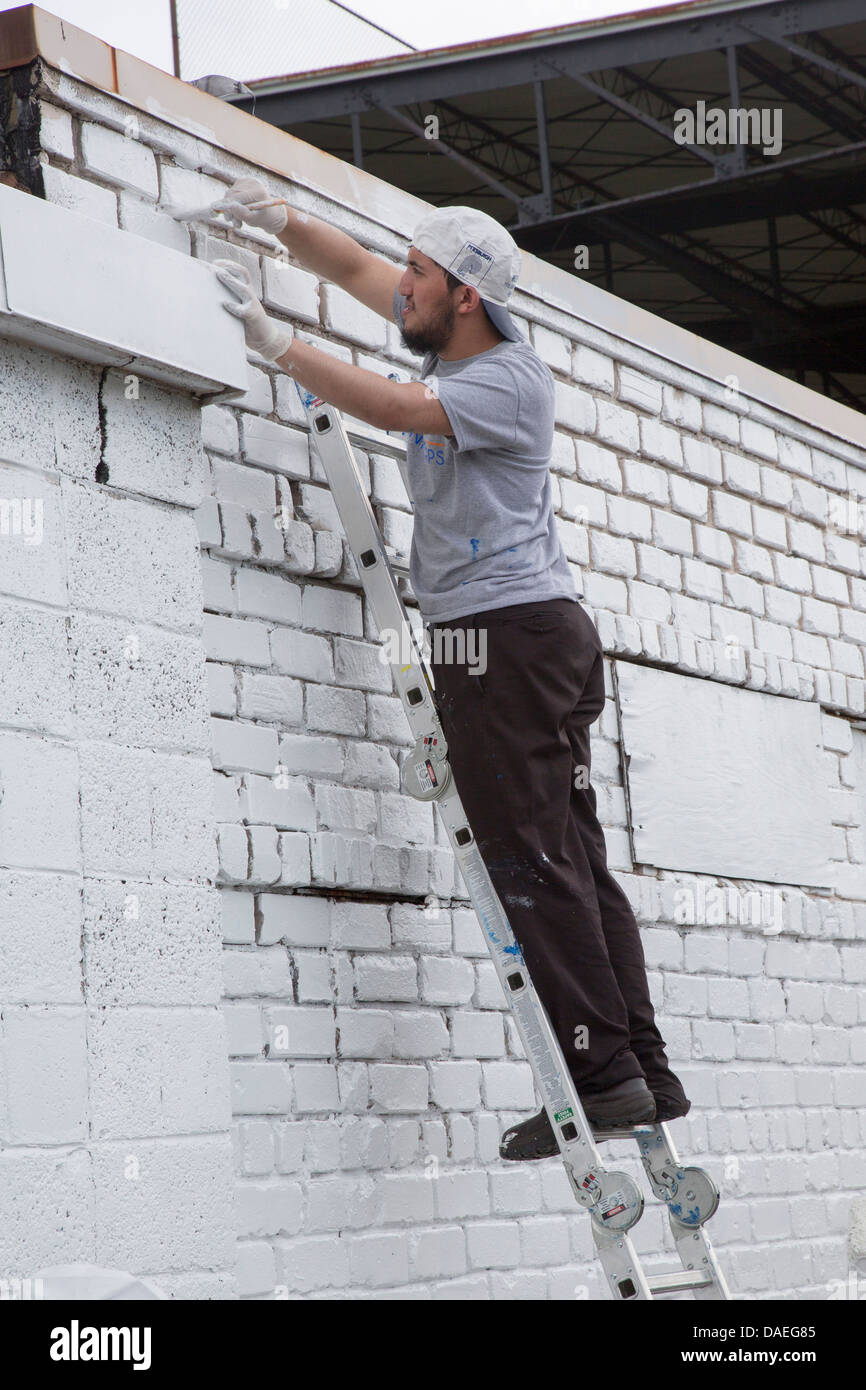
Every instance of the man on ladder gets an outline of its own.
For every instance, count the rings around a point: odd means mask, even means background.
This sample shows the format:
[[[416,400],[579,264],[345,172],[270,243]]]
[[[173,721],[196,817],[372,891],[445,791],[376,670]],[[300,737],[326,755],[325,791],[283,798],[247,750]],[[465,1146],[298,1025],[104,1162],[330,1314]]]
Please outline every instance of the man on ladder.
[[[294,337],[290,326],[268,319],[242,267],[227,260],[216,262],[216,274],[237,298],[224,306],[244,320],[247,344],[325,402],[381,429],[405,434],[414,516],[410,579],[434,647],[431,671],[454,779],[476,841],[562,1049],[589,1122],[608,1128],[665,1121],[687,1114],[691,1105],[668,1062],[652,1008],[639,929],[627,897],[607,868],[605,842],[590,781],[590,730],[605,704],[603,653],[598,631],[581,603],[556,530],[549,469],[554,430],[554,382],[551,372],[520,333],[506,308],[520,269],[520,252],[510,235],[488,215],[466,207],[437,208],[417,225],[404,270],[395,268],[328,223],[269,198],[260,179],[243,178],[213,207],[239,226],[242,220],[276,234],[301,263],[399,326],[408,349],[424,356],[420,382],[402,383],[345,363]],[[516,1162],[556,1155],[559,1149],[545,1110],[504,1134],[500,1154]],[[486,636],[485,669],[437,658],[437,632],[453,632],[477,629]]]

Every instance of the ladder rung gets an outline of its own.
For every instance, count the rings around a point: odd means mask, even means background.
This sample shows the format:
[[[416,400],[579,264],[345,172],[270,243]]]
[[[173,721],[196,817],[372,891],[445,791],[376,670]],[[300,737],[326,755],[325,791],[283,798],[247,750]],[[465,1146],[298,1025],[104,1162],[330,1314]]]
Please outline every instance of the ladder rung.
[[[396,573],[405,577],[409,577],[409,567],[410,563],[409,558],[404,555],[398,555],[388,547],[385,547],[387,559],[392,570]]]
[[[646,1132],[651,1132],[656,1126],[650,1123],[627,1126],[613,1128],[591,1125],[593,1138],[597,1141],[627,1138]]]
[[[711,1285],[714,1281],[712,1275],[699,1271],[683,1271],[665,1274],[646,1276],[649,1287],[652,1293],[681,1291]]]

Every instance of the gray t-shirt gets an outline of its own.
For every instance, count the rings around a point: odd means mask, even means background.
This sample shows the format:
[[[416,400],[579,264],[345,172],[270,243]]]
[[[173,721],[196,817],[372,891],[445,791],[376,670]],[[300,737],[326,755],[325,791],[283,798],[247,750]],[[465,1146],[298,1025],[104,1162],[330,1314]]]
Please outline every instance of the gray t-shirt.
[[[492,348],[468,358],[446,361],[429,352],[423,359],[420,378],[436,377],[433,385],[454,431],[448,438],[406,431],[407,467],[414,509],[414,526],[409,577],[425,623],[448,621],[474,613],[515,604],[557,598],[580,599],[557,532],[549,468],[554,432],[554,379],[529,343],[504,340]],[[394,318],[401,327],[404,297],[395,290]]]

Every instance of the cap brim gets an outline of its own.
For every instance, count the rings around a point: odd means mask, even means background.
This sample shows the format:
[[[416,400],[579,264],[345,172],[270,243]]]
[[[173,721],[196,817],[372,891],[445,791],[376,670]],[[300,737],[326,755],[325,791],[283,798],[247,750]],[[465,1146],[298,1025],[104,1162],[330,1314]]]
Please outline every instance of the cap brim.
[[[507,308],[501,305],[493,303],[482,296],[481,301],[486,312],[491,321],[500,333],[510,341],[520,342],[525,340],[511,316]]]

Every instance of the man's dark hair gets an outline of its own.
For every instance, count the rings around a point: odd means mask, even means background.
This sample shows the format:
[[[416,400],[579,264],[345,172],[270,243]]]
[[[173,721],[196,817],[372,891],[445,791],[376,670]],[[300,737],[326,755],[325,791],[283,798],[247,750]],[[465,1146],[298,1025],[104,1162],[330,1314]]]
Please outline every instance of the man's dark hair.
[[[445,277],[447,288],[451,291],[459,285],[463,283],[461,280],[449,271],[443,268],[443,272]]]

